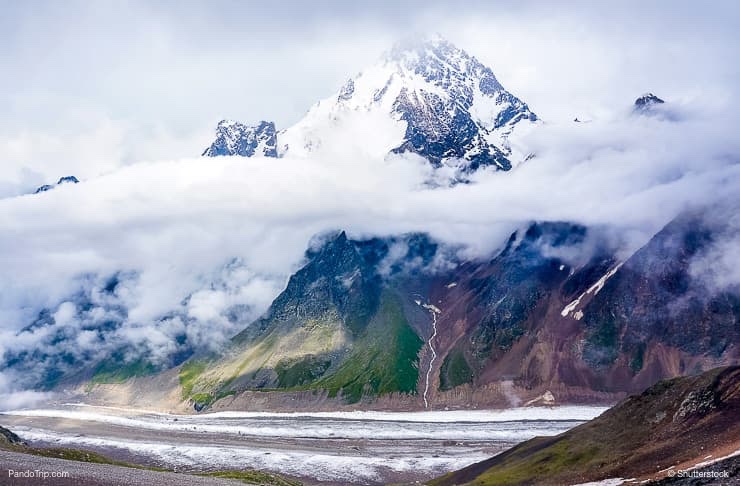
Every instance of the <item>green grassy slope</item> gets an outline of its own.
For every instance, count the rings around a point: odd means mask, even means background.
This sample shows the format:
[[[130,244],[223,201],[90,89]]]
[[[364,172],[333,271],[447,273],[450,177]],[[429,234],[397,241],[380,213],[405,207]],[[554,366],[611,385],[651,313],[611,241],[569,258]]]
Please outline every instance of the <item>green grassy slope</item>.
[[[444,359],[440,369],[440,390],[445,391],[466,383],[472,383],[474,376],[462,350],[458,348],[454,348],[450,352]]]
[[[409,325],[396,298],[387,292],[381,298],[381,304],[378,312],[365,331],[355,343],[349,356],[335,372],[311,384],[308,388],[328,390],[330,396],[342,395],[348,402],[355,402],[365,395],[380,395],[394,392],[415,393],[419,374],[418,369],[418,353],[424,343]]]
[[[152,374],[156,372],[156,368],[150,363],[142,359],[127,363],[122,363],[115,359],[110,359],[99,364],[91,379],[91,384],[116,383],[122,383],[131,378],[137,376],[144,376]]]
[[[398,298],[390,292],[383,292],[377,310],[364,328],[355,336],[342,321],[330,313],[325,320],[288,321],[277,323],[256,340],[238,342],[235,346],[235,352],[221,359],[188,361],[182,366],[179,376],[183,399],[191,399],[199,409],[224,396],[245,390],[278,391],[326,390],[331,398],[339,396],[349,403],[357,402],[364,396],[374,396],[397,392],[412,394],[416,392],[418,377],[418,355],[423,345],[422,340],[410,326],[404,314]]]

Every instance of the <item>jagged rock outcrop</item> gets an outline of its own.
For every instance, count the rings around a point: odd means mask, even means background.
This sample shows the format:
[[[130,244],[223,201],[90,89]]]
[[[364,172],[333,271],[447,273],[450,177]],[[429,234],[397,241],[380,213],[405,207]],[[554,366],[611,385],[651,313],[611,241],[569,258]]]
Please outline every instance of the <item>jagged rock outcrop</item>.
[[[0,445],[23,445],[24,441],[16,434],[10,430],[0,426]]]
[[[651,113],[654,109],[654,108],[665,103],[664,101],[652,93],[646,93],[637,98],[634,103],[634,108],[633,108],[636,113],[644,113],[642,114]]]
[[[80,181],[74,176],[64,176],[59,179],[56,184],[52,185],[46,184],[38,187],[34,192],[35,195],[39,193],[48,191],[60,185],[67,184],[76,184]]]
[[[276,145],[277,141],[274,122],[262,121],[257,126],[249,126],[232,120],[221,120],[216,129],[216,139],[201,155],[213,157],[218,156],[233,155],[249,157],[256,155],[261,155],[267,157],[277,157]]]

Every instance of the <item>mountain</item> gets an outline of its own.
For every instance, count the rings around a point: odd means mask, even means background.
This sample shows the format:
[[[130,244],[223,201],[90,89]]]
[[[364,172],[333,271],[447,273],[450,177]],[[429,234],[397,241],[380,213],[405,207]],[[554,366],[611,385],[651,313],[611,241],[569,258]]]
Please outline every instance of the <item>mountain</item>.
[[[357,240],[342,232],[317,237],[305,255],[305,265],[292,275],[267,312],[254,321],[241,309],[229,309],[228,323],[238,330],[230,342],[214,354],[199,354],[183,330],[167,358],[154,364],[119,336],[128,312],[117,291],[136,281],[136,274],[119,273],[106,278],[87,276],[63,306],[43,310],[18,336],[40,336],[26,346],[5,350],[1,366],[43,389],[70,387],[77,382],[123,384],[136,402],[123,404],[201,410],[205,408],[332,409],[356,405],[394,409],[502,407],[533,403],[611,403],[663,379],[740,362],[740,291],[735,287],[716,288],[712,272],[721,271],[714,251],[735,237],[734,220],[715,207],[681,213],[634,253],[626,254],[612,233],[567,222],[533,222],[513,232],[505,245],[485,259],[462,260],[457,251],[421,233]],[[65,323],[65,315],[71,316],[85,335],[99,344],[85,354],[70,352],[77,337]],[[161,315],[162,324],[191,322],[183,308]],[[87,385],[79,390],[92,402],[114,389]],[[227,272],[211,285],[227,285],[231,274]],[[107,403],[121,399],[114,396],[103,397]]]
[[[322,391],[322,395],[354,403],[365,397],[395,393],[415,394],[419,375],[419,354],[423,345],[419,317],[427,313],[422,310],[409,314],[405,309],[404,294],[396,293],[384,283],[384,277],[400,283],[405,272],[402,262],[430,263],[437,247],[423,236],[414,235],[386,240],[352,241],[342,232],[330,238],[318,249],[307,253],[308,263],[290,278],[285,290],[276,298],[265,315],[233,338],[231,347],[220,356],[199,361],[193,359],[182,368],[180,375],[184,398],[193,400],[196,410],[221,397],[227,397],[246,390]],[[390,262],[391,246],[404,246],[408,250],[401,261]]]
[[[601,239],[598,229],[552,223],[533,225],[522,235],[514,235],[509,246],[494,259],[465,274],[457,275],[456,295],[445,296],[440,307],[445,309],[437,321],[439,333],[436,339],[441,360],[439,402],[448,406],[483,400],[482,388],[511,381],[524,402],[530,394],[552,396],[558,401],[591,400],[600,393],[615,394],[640,391],[660,379],[695,372],[724,364],[737,363],[740,358],[740,292],[736,289],[711,289],[696,269],[727,230],[727,225],[709,209],[680,215],[631,256],[626,257],[605,237]],[[577,254],[578,260],[555,256]],[[462,388],[454,389],[467,381],[471,388]],[[441,393],[446,387],[451,393]]]
[[[686,363],[682,366],[674,358],[666,355],[666,347],[696,355],[700,354],[718,358],[734,348],[740,340],[740,297],[736,289],[729,288],[713,290],[707,288],[705,283],[692,266],[715,243],[723,237],[724,225],[706,211],[687,212],[672,221],[621,266],[598,294],[594,295],[582,320],[588,341],[583,350],[584,359],[597,367],[614,362],[618,353],[630,356],[630,368],[646,372],[651,360],[662,354],[664,370],[677,366],[681,373],[697,372]],[[661,370],[651,370],[651,381],[662,375]]]
[[[33,337],[32,346],[22,346],[6,349],[3,354],[0,369],[12,371],[30,381],[36,389],[52,389],[66,379],[94,378],[99,374],[105,374],[106,378],[120,377],[124,378],[147,371],[152,372],[154,368],[141,360],[124,364],[123,356],[136,351],[117,340],[116,334],[127,317],[128,310],[116,297],[116,293],[124,287],[130,277],[120,272],[90,285],[92,277],[86,276],[67,298],[63,309],[80,325],[77,333],[73,332],[54,309],[43,308],[31,323],[17,332],[16,336],[21,339]],[[81,334],[85,334],[93,345],[81,350],[74,344]]]
[[[223,155],[236,155],[250,157],[256,154],[268,157],[277,157],[276,144],[276,130],[273,122],[261,121],[257,126],[248,126],[235,121],[223,120],[218,124],[216,131],[216,139],[211,146],[206,149],[202,155],[211,157]]]
[[[153,389],[165,407],[298,409],[355,406],[415,409],[513,406],[525,403],[612,403],[661,379],[740,362],[740,292],[736,287],[714,288],[712,282],[722,280],[701,275],[717,266],[712,251],[724,241],[736,241],[733,219],[715,208],[683,212],[636,252],[628,255],[604,229],[566,222],[529,222],[514,232],[503,246],[486,258],[467,260],[422,233],[355,241],[342,231],[324,236],[306,252],[304,263],[260,319],[242,309],[229,309],[227,320],[238,332],[223,350],[204,356],[183,332],[174,337],[171,353],[155,365],[114,338],[127,318],[127,310],[117,291],[121,279],[136,279],[135,275],[92,276],[63,307],[100,346],[82,356],[68,351],[75,338],[51,309],[44,309],[18,336],[42,336],[27,346],[4,351],[2,366],[34,380],[38,388],[53,388],[89,378],[93,384],[134,381],[136,399],[145,407]],[[278,157],[287,154],[304,155],[348,132],[343,129],[359,120],[385,119],[396,131],[394,137],[364,136],[356,140],[383,152],[415,152],[436,165],[453,164],[462,175],[485,165],[507,171],[518,158],[514,134],[536,124],[537,118],[522,101],[505,91],[488,67],[441,39],[395,46],[378,64],[350,79],[337,95],[315,105],[301,122],[281,133],[266,120],[253,127],[230,121],[219,122],[217,141],[203,154]],[[182,308],[161,315],[160,322],[190,323]],[[645,111],[663,102],[653,95],[644,95],[634,105]],[[57,183],[78,182],[70,176]]]
[[[87,379],[94,383],[121,383],[132,377],[148,375],[179,365],[199,347],[189,332],[196,320],[187,310],[195,294],[188,295],[179,304],[154,317],[151,325],[173,329],[167,351],[161,355],[133,344],[126,334],[132,324],[126,299],[127,289],[137,284],[140,274],[134,271],[120,271],[109,274],[81,274],[69,287],[62,303],[40,309],[16,335],[19,345],[4,349],[0,356],[0,370],[18,376],[17,380],[35,388],[45,390],[64,387]],[[230,294],[239,288],[245,265],[238,259],[231,259],[209,276],[205,287]],[[224,309],[223,321],[218,325],[234,325],[237,330],[254,318],[250,306],[242,304],[235,304]],[[85,340],[85,346],[78,346],[80,338]]]
[[[712,480],[694,483],[671,477],[678,471],[700,470],[736,452],[740,447],[740,423],[737,419],[737,412],[740,408],[740,367],[735,366],[710,370],[698,376],[684,377],[660,382],[639,395],[629,397],[597,418],[557,436],[534,438],[492,458],[446,475],[427,484],[435,486],[458,485],[540,485],[578,484],[616,478],[632,478],[625,484],[640,484],[657,479],[663,479],[659,484],[737,484],[738,467],[721,468],[729,474],[716,483]],[[602,484],[622,484],[618,481]]]
[[[711,290],[696,269],[724,233],[723,221],[709,210],[683,213],[655,235],[645,246],[628,256],[602,230],[569,223],[533,223],[513,233],[505,246],[489,259],[462,261],[454,251],[421,234],[353,241],[343,232],[328,236],[306,253],[306,264],[292,276],[266,313],[234,337],[228,347],[216,355],[195,356],[180,367],[168,393],[190,408],[332,409],[362,402],[364,406],[396,409],[488,407],[562,403],[612,403],[628,394],[641,391],[658,380],[740,362],[740,293],[735,289]],[[142,379],[136,393],[145,402],[151,383]]]
[[[635,100],[633,110],[637,113],[642,113],[644,114],[652,112],[656,107],[665,103],[664,101],[652,93],[645,93],[639,97]]]
[[[538,118],[525,103],[504,88],[491,70],[475,58],[441,38],[436,37],[429,40],[398,44],[383,57],[380,62],[348,80],[338,93],[314,105],[303,119],[291,127],[277,133],[277,155],[305,155],[341,136],[341,127],[351,125],[356,118],[383,120],[392,127],[393,137],[379,137],[371,128],[354,135],[353,143],[373,147],[373,153],[415,153],[429,160],[432,165],[453,164],[463,172],[472,172],[483,165],[506,171],[526,157],[514,141],[514,131],[523,132],[537,122]],[[257,140],[274,140],[274,125],[263,121],[255,128],[232,122],[221,122],[217,130],[217,140],[203,153],[208,156],[225,155],[251,156],[255,153],[276,156],[270,147],[270,155],[257,149]]]
[[[36,194],[50,190],[60,185],[67,184],[76,184],[80,181],[74,176],[64,176],[59,179],[55,185],[46,184],[39,187],[33,192]]]

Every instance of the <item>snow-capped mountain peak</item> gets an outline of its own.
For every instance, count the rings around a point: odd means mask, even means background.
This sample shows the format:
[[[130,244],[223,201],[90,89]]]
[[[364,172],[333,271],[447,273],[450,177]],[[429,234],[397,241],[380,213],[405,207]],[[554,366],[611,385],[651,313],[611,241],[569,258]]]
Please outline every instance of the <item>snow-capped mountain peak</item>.
[[[205,156],[236,155],[249,157],[257,154],[269,157],[277,157],[276,146],[276,130],[273,122],[263,121],[254,126],[249,126],[233,120],[223,120],[218,123],[216,131],[216,140],[201,154]]]
[[[385,55],[386,62],[396,64],[402,70],[419,76],[440,89],[467,96],[474,94],[469,91],[475,88],[476,83],[478,89],[482,94],[493,95],[504,90],[503,86],[499,83],[492,71],[481,63],[474,57],[469,56],[466,52],[456,47],[442,38],[437,36],[425,41],[416,40],[398,43]]]
[[[514,130],[533,125],[538,119],[525,103],[504,89],[491,70],[475,58],[436,35],[432,39],[398,43],[383,56],[379,62],[349,79],[336,94],[315,104],[303,119],[293,126],[277,134],[277,154],[306,155],[331,142],[339,128],[361,118],[369,120],[384,120],[384,127],[391,127],[389,136],[375,136],[378,131],[365,127],[352,133],[351,141],[381,154],[412,152],[427,158],[434,166],[453,163],[461,172],[471,172],[481,166],[491,166],[506,171],[527,155],[511,143]],[[241,154],[228,149],[211,153],[207,150],[204,155]],[[349,138],[344,134],[342,144]]]
[[[649,92],[642,95],[635,100],[634,105],[634,109],[637,111],[647,111],[658,105],[665,104],[664,100],[661,99],[652,93]]]

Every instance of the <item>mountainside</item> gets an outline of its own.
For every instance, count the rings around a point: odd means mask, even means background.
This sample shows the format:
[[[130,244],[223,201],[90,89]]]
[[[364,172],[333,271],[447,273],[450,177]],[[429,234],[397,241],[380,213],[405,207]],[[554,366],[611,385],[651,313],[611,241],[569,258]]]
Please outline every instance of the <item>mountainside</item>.
[[[120,299],[120,294],[138,276],[124,272],[120,272],[105,278],[97,278],[87,275],[80,279],[78,288],[72,289],[66,301],[55,310],[47,308],[41,310],[32,322],[17,332],[16,336],[27,341],[28,345],[5,349],[0,364],[0,370],[11,370],[21,376],[36,388],[46,390],[83,380],[95,382],[119,383],[133,376],[152,374],[159,369],[144,358],[130,359],[131,355],[136,356],[140,355],[130,342],[119,334],[128,316],[128,308]],[[192,353],[184,332],[177,337],[176,350],[164,364],[171,367],[179,364]],[[90,345],[82,352],[75,346],[81,334]],[[80,330],[77,334],[71,330],[68,322],[73,320],[80,322]],[[180,316],[162,316],[163,320]]]
[[[709,357],[719,357],[740,343],[740,296],[737,291],[729,288],[713,291],[707,288],[700,275],[693,272],[691,266],[723,233],[723,225],[715,223],[705,212],[685,214],[668,224],[649,243],[630,258],[593,298],[583,319],[588,341],[584,349],[584,358],[597,367],[613,363],[620,353],[631,357],[629,367],[636,371],[644,373],[661,351],[655,348],[658,340],[661,345],[692,354],[703,354]],[[679,373],[692,373],[698,370],[683,367],[669,358],[663,363],[664,367],[678,368]],[[653,380],[661,375],[660,370],[653,370]]]
[[[691,269],[692,258],[710,248],[711,239],[697,240],[696,233],[720,235],[722,229],[696,214],[678,217],[626,261],[620,261],[614,249],[592,229],[566,224],[543,224],[530,227],[522,238],[512,237],[511,244],[496,259],[476,267],[457,283],[440,307],[445,309],[438,320],[442,388],[449,388],[466,381],[471,384],[470,401],[482,387],[511,380],[519,389],[544,395],[549,391],[556,400],[580,400],[595,392],[632,392],[641,390],[660,379],[737,362],[740,333],[740,296],[737,291],[709,291]],[[556,258],[574,251],[581,256],[580,261]],[[439,394],[443,403],[456,403],[451,394]],[[449,369],[463,368],[466,372],[449,376]]]
[[[541,437],[530,440],[492,458],[450,474],[428,483],[435,486],[454,485],[530,485],[541,484],[554,485],[577,484],[614,478],[631,478],[627,484],[636,484],[662,478],[669,478],[678,472],[701,467],[740,451],[740,423],[737,419],[737,412],[740,408],[740,367],[712,369],[698,376],[678,378],[660,382],[638,396],[631,396],[595,419],[555,437]],[[737,477],[726,477],[711,484],[735,484]],[[660,484],[673,484],[672,480],[666,479]]]
[[[326,392],[330,398],[340,395],[346,402],[356,402],[363,397],[399,392],[409,394],[416,393],[419,371],[418,356],[423,344],[420,337],[423,331],[417,316],[409,316],[403,309],[403,295],[386,285],[378,270],[389,254],[389,247],[396,243],[410,245],[404,261],[433,256],[427,251],[430,244],[425,238],[413,236],[396,241],[371,240],[362,242],[350,241],[343,232],[328,240],[320,249],[308,253],[309,263],[290,278],[286,288],[275,300],[266,314],[235,337],[230,350],[216,358],[189,361],[182,369],[180,376],[185,398],[191,398],[197,409],[222,396],[230,396],[245,390],[318,390]],[[404,272],[402,268],[389,268],[389,278]]]
[[[427,41],[396,45],[380,62],[348,80],[337,94],[314,105],[303,119],[293,126],[275,134],[273,124],[264,121],[254,128],[234,122],[221,122],[217,129],[217,140],[202,154],[207,156],[228,155],[252,156],[256,153],[271,157],[286,155],[306,155],[339,135],[337,128],[350,124],[357,116],[367,119],[379,117],[394,125],[396,134],[392,139],[380,137],[370,129],[361,131],[352,142],[364,146],[374,146],[376,153],[416,153],[428,159],[432,165],[453,164],[462,172],[472,172],[483,165],[506,171],[526,156],[511,141],[514,130],[522,131],[539,119],[525,103],[504,89],[491,70],[476,59],[441,38],[435,38]]]
[[[245,328],[221,355],[192,358],[179,371],[181,398],[199,410],[207,406],[226,408],[274,407],[292,409],[341,406],[361,401],[369,406],[413,408],[508,406],[526,403],[609,402],[666,378],[738,362],[740,334],[740,296],[734,291],[709,292],[690,265],[712,245],[711,235],[721,235],[722,228],[693,212],[675,219],[630,258],[620,262],[615,246],[596,229],[565,223],[537,223],[513,234],[505,247],[493,258],[483,261],[461,261],[424,235],[355,241],[340,233],[307,254],[307,264],[295,274],[264,316]]]

